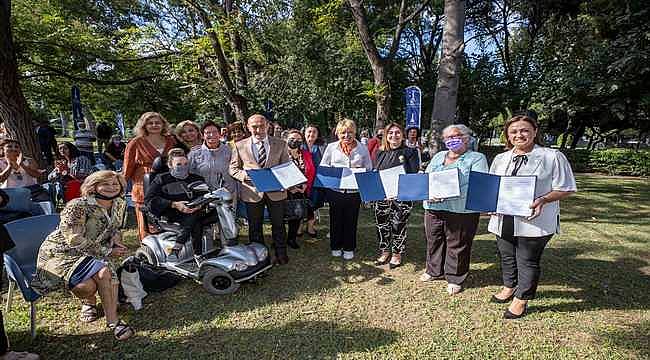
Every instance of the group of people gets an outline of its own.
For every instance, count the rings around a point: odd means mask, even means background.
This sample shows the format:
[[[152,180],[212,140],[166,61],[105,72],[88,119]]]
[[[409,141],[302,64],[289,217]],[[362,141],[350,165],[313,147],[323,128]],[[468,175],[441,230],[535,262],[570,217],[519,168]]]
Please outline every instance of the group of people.
[[[237,123],[224,127],[208,120],[200,126],[191,121],[183,121],[174,130],[160,113],[148,112],[139,117],[134,129],[135,136],[126,146],[122,173],[108,170],[88,174],[83,156],[64,143],[59,150],[67,162],[49,174],[54,177],[68,173],[85,178],[80,187],[80,197],[68,202],[61,214],[60,226],[47,239],[39,251],[34,288],[43,294],[64,286],[83,301],[79,320],[88,322],[97,320],[96,293],[101,298],[108,326],[119,341],[134,335],[134,329],[117,317],[117,283],[114,260],[128,251],[121,241],[120,231],[126,207],[123,198],[128,182],[132,183],[131,197],[135,204],[139,238],[143,239],[151,230],[146,218],[147,211],[179,223],[183,229],[172,252],[178,250],[188,241],[198,242],[200,235],[197,224],[204,224],[207,214],[188,207],[187,184],[198,181],[205,182],[211,190],[224,187],[234,195],[234,206],[246,214],[249,241],[264,243],[263,224],[267,210],[276,262],[279,266],[289,263],[287,247],[299,248],[297,239],[301,231],[315,238],[314,211],[329,202],[329,232],[331,256],[354,260],[357,246],[357,228],[362,201],[358,190],[324,189],[314,187],[318,166],[371,170],[383,170],[403,165],[405,173],[430,172],[459,169],[460,197],[424,201],[424,235],[427,241],[426,270],[420,277],[421,281],[446,280],[449,295],[459,294],[469,273],[472,243],[477,230],[480,214],[465,207],[470,171],[510,176],[535,175],[537,182],[530,217],[490,214],[488,230],[494,234],[501,263],[503,287],[490,300],[496,303],[510,303],[503,318],[512,319],[525,316],[528,301],[534,298],[540,275],[540,261],[544,248],[559,228],[559,201],[577,190],[570,164],[560,151],[542,146],[536,118],[518,114],[504,124],[507,151],[498,155],[489,167],[486,156],[472,149],[470,129],[463,125],[450,125],[443,130],[442,137],[446,150],[436,152],[424,168],[422,153],[415,143],[418,132],[407,131],[398,123],[390,123],[383,129],[376,150],[358,140],[355,121],[341,120],[333,131],[338,139],[324,146],[317,126],[309,125],[302,129],[280,130],[285,139],[270,135],[272,124],[261,114],[252,115],[245,124]],[[414,203],[391,198],[372,203],[378,247],[376,266],[401,267],[407,246],[407,230]],[[248,172],[253,169],[268,168],[292,161],[308,180],[304,183],[281,191],[261,192],[257,190]],[[18,156],[19,143],[3,143],[5,159],[0,159],[0,181],[17,181],[19,173],[38,177],[37,167]],[[301,219],[289,221],[286,229],[284,216],[286,200],[309,199],[306,223]],[[151,173],[158,173],[151,183],[146,183]]]

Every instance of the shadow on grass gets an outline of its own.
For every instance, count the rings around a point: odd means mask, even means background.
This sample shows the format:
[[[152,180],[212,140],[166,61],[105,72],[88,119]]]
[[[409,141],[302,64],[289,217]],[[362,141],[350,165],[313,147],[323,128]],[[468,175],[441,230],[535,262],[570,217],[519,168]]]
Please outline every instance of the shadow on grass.
[[[123,343],[116,342],[107,333],[101,333],[78,335],[53,335],[42,331],[31,346],[34,351],[40,351],[49,359],[59,359],[70,358],[71,348],[77,353],[81,352],[91,354],[93,359],[122,359],[126,358],[149,359],[310,359],[336,358],[340,354],[367,351],[373,351],[396,342],[400,335],[395,331],[366,327],[360,324],[343,324],[325,321],[293,321],[281,326],[257,326],[253,328],[232,328],[224,327],[199,329],[186,336],[176,337],[171,334],[162,338],[151,338],[142,333]],[[28,333],[17,333],[10,336],[29,337]]]

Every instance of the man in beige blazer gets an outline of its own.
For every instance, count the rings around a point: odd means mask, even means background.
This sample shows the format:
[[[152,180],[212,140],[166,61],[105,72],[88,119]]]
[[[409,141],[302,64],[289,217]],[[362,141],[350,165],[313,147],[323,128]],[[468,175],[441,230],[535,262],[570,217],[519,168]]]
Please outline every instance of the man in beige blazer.
[[[267,206],[272,225],[272,236],[274,244],[277,264],[286,264],[288,260],[286,245],[284,222],[284,204],[287,197],[286,191],[264,192],[258,192],[245,170],[268,168],[290,161],[285,141],[275,137],[268,137],[267,132],[269,122],[263,115],[255,114],[248,119],[247,126],[251,136],[236,143],[233,149],[229,171],[231,176],[241,183],[239,197],[245,203],[248,217],[249,229],[249,241],[254,242],[264,243],[263,230],[264,210]]]

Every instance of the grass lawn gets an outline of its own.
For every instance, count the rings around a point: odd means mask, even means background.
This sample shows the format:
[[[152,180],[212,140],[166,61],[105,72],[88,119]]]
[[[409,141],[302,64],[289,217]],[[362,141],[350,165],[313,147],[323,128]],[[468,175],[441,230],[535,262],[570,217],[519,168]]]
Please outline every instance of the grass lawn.
[[[45,359],[430,359],[493,359],[522,358],[585,359],[650,358],[650,180],[581,175],[577,177],[580,193],[562,203],[563,233],[552,240],[543,257],[543,273],[537,299],[530,303],[530,315],[521,320],[505,322],[501,317],[506,305],[490,304],[489,297],[499,289],[500,275],[493,236],[486,232],[487,219],[482,219],[479,234],[474,242],[471,271],[462,293],[454,297],[446,295],[446,282],[420,283],[417,278],[423,270],[425,257],[422,210],[411,215],[405,265],[393,271],[373,265],[377,244],[370,210],[362,210],[357,258],[350,262],[330,258],[326,234],[327,218],[321,223],[321,241],[301,241],[301,250],[290,250],[290,265],[271,269],[268,276],[253,284],[245,284],[235,295],[219,297],[209,295],[197,284],[187,280],[165,293],[149,295],[144,310],[137,312],[130,310],[121,315],[137,330],[137,337],[120,344],[105,330],[104,318],[90,325],[77,322],[79,302],[64,294],[51,295],[38,303],[38,337],[30,341],[28,307],[17,295],[12,312],[5,315],[5,324],[14,349],[38,351]],[[136,247],[130,230],[131,246]]]

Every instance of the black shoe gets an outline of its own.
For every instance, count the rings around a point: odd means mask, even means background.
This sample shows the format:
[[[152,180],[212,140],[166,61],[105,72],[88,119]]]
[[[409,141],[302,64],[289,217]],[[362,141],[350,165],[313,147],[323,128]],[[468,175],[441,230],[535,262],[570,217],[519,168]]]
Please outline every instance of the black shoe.
[[[288,256],[285,254],[283,255],[276,255],[275,263],[278,265],[283,265],[288,264],[289,260]]]
[[[524,317],[527,313],[527,304],[526,304],[522,313],[518,315],[514,314],[507,309],[505,311],[502,318],[510,320],[517,319]]]
[[[394,269],[401,266],[402,265],[401,260],[399,263],[395,263],[389,262],[389,269]]]
[[[288,240],[287,243],[288,246],[293,249],[299,249],[300,247],[297,243],[295,239],[291,239],[293,240]]]

